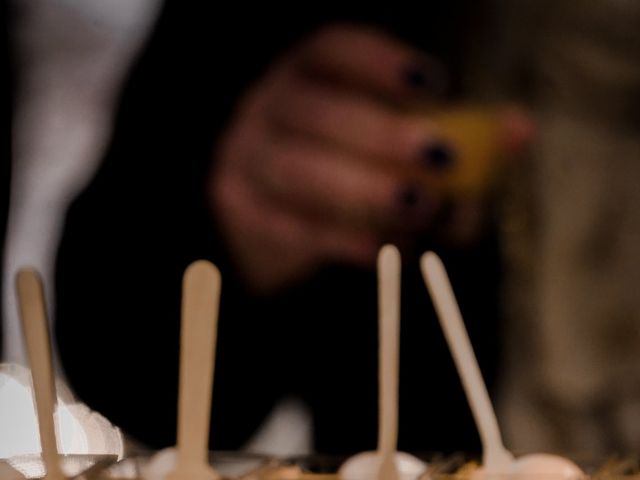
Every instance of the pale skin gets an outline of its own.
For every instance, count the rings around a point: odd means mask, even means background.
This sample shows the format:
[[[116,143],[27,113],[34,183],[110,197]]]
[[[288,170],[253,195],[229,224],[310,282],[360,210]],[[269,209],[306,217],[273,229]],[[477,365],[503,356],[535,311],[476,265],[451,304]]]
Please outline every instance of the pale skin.
[[[443,203],[439,193],[418,188],[397,172],[405,167],[436,168],[429,164],[429,152],[442,146],[435,128],[409,122],[402,108],[435,96],[445,76],[435,61],[418,51],[378,31],[350,25],[339,25],[320,30],[278,60],[242,99],[214,154],[215,160],[209,183],[211,209],[230,251],[233,261],[250,288],[263,293],[272,292],[304,278],[326,263],[335,262],[373,268],[378,249],[383,242],[409,243],[417,231],[429,231]],[[456,227],[462,232],[475,229]]]

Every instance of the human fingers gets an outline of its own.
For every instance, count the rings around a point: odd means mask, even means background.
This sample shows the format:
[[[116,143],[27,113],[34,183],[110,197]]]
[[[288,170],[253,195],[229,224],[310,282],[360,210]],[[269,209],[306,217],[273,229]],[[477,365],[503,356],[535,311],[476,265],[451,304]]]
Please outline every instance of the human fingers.
[[[322,28],[297,50],[296,60],[299,67],[312,76],[326,78],[367,92],[394,100],[405,100],[417,97],[437,96],[445,92],[447,80],[443,68],[433,59],[415,48],[405,44],[376,29],[346,24],[335,24]]]
[[[369,162],[404,168],[438,170],[443,164],[440,153],[447,150],[440,140],[438,129],[425,122],[418,123],[404,113],[367,97],[355,95],[351,92],[302,79],[293,79],[282,87],[278,94],[274,94],[264,113],[272,119],[273,127],[287,135],[305,136],[314,141],[326,143],[347,150]]]
[[[255,180],[260,188],[273,198],[306,215],[331,223],[364,230],[369,229],[381,231],[422,229],[426,228],[439,206],[440,198],[436,192],[429,192],[413,181],[389,169],[373,166],[347,152],[319,143],[292,138],[280,138],[271,142],[268,147],[254,153],[261,156],[255,162]]]

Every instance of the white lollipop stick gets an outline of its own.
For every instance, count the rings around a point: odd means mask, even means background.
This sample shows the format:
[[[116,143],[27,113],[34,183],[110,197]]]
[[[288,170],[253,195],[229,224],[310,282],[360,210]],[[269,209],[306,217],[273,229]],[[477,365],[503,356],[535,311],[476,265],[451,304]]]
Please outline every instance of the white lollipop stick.
[[[467,332],[446,271],[439,257],[434,252],[427,252],[421,258],[420,264],[423,276],[433,301],[436,312],[450,349],[459,374],[479,432],[483,448],[483,463],[487,472],[500,473],[508,472],[513,462],[513,455],[504,447],[495,412],[470,342]]]
[[[398,422],[399,337],[400,307],[400,284],[401,264],[400,255],[396,247],[386,244],[381,250],[378,257],[379,340],[379,418],[378,447],[376,451],[360,453],[346,460],[340,468],[338,474],[344,480],[376,479],[381,480],[414,480],[422,476],[426,470],[426,464],[419,459],[407,453],[397,452]]]

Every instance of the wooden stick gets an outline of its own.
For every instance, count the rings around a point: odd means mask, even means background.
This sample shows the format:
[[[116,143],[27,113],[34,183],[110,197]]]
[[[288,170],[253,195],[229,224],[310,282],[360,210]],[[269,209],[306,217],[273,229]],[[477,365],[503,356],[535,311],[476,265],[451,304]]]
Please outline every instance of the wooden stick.
[[[379,287],[379,416],[378,451],[380,458],[380,466],[378,473],[378,480],[395,480],[399,477],[395,463],[395,455],[397,447],[398,421],[398,392],[399,358],[400,288],[401,263],[399,251],[393,245],[386,245],[381,249],[378,259]]]
[[[56,402],[56,394],[54,378],[52,367],[50,342],[44,295],[41,280],[36,270],[25,268],[19,271],[16,278],[16,284],[20,314],[27,351],[31,368],[32,378],[42,451],[42,457],[46,472],[45,480],[61,480],[65,478],[60,466],[56,440],[54,420],[54,410]]]
[[[483,448],[483,463],[486,469],[491,472],[508,472],[513,462],[513,455],[504,447],[496,415],[476,358],[457,302],[446,270],[440,258],[433,252],[427,252],[421,257],[420,266],[427,287],[430,293],[439,320],[459,374],[476,424],[478,428]]]
[[[218,269],[209,262],[202,260],[192,263],[185,272],[183,282],[181,341],[177,445],[177,462],[175,470],[167,478],[171,480],[215,480],[220,477],[209,464],[209,438],[211,399],[213,382],[219,301],[221,285],[221,278]]]

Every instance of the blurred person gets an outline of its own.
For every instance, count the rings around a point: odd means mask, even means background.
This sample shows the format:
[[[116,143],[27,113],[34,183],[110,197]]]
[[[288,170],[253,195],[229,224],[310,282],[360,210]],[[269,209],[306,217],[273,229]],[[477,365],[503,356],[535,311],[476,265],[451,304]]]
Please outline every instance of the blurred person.
[[[0,265],[4,265],[4,247],[9,204],[9,191],[11,172],[11,166],[10,129],[6,128],[1,140],[0,141],[0,252]],[[7,83],[4,88],[0,107],[5,125],[10,125],[11,110],[10,106],[11,102],[12,80],[8,74],[4,79]],[[5,20],[2,24],[2,34],[0,50],[0,56],[1,68],[6,72],[10,71],[9,50],[9,40]],[[6,14],[7,6],[5,2],[0,2],[0,12],[3,13],[0,17],[6,19]],[[2,353],[2,343],[3,335],[2,328],[0,328],[0,356]],[[0,308],[0,325],[2,325],[3,313]],[[2,286],[2,279],[0,275],[0,290]]]
[[[128,67],[139,50],[159,6],[159,0],[116,0],[106,3],[99,0],[10,0],[2,3],[8,10],[6,32],[11,42],[12,68],[8,69],[15,79],[11,108],[7,108],[11,121],[11,204],[6,223],[6,247],[3,270],[2,309],[4,317],[3,361],[21,363],[26,361],[18,318],[13,276],[19,268],[28,265],[38,269],[47,285],[53,285],[53,270],[55,254],[62,230],[62,218],[71,200],[86,183],[98,164],[110,133],[114,102]],[[53,288],[47,288],[48,305],[53,306]]]
[[[222,269],[223,284],[212,414],[212,448],[236,449],[245,444],[278,402],[288,395],[303,399],[312,414],[315,450],[344,454],[374,448],[377,428],[377,349],[375,255],[384,242],[397,242],[404,252],[399,442],[402,449],[413,451],[479,451],[478,438],[455,369],[418,271],[417,255],[430,248],[439,251],[448,265],[484,371],[491,385],[499,353],[496,292],[499,270],[496,240],[481,220],[482,200],[466,201],[423,188],[398,172],[407,168],[421,169],[437,178],[456,166],[456,149],[440,139],[436,128],[418,127],[405,119],[406,109],[441,96],[448,82],[449,100],[465,95],[458,80],[463,75],[466,43],[474,11],[469,2],[432,2],[430,16],[415,15],[409,6],[389,8],[342,6],[235,7],[191,6],[168,1],[150,42],[122,92],[112,140],[95,178],[70,208],[58,256],[56,330],[64,370],[79,396],[135,438],[154,448],[174,443],[178,358],[180,288],[183,269],[195,258],[209,258]]]
[[[640,273],[640,191],[636,185],[640,174],[640,62],[640,3],[631,1],[558,2],[521,0],[514,2],[494,1],[493,34],[484,54],[477,57],[485,77],[483,90],[519,98],[533,110],[538,130],[530,160],[518,165],[504,209],[502,225],[507,309],[504,322],[508,341],[500,390],[502,419],[508,444],[520,451],[556,450],[581,455],[637,452],[640,447],[640,300],[637,289]]]

